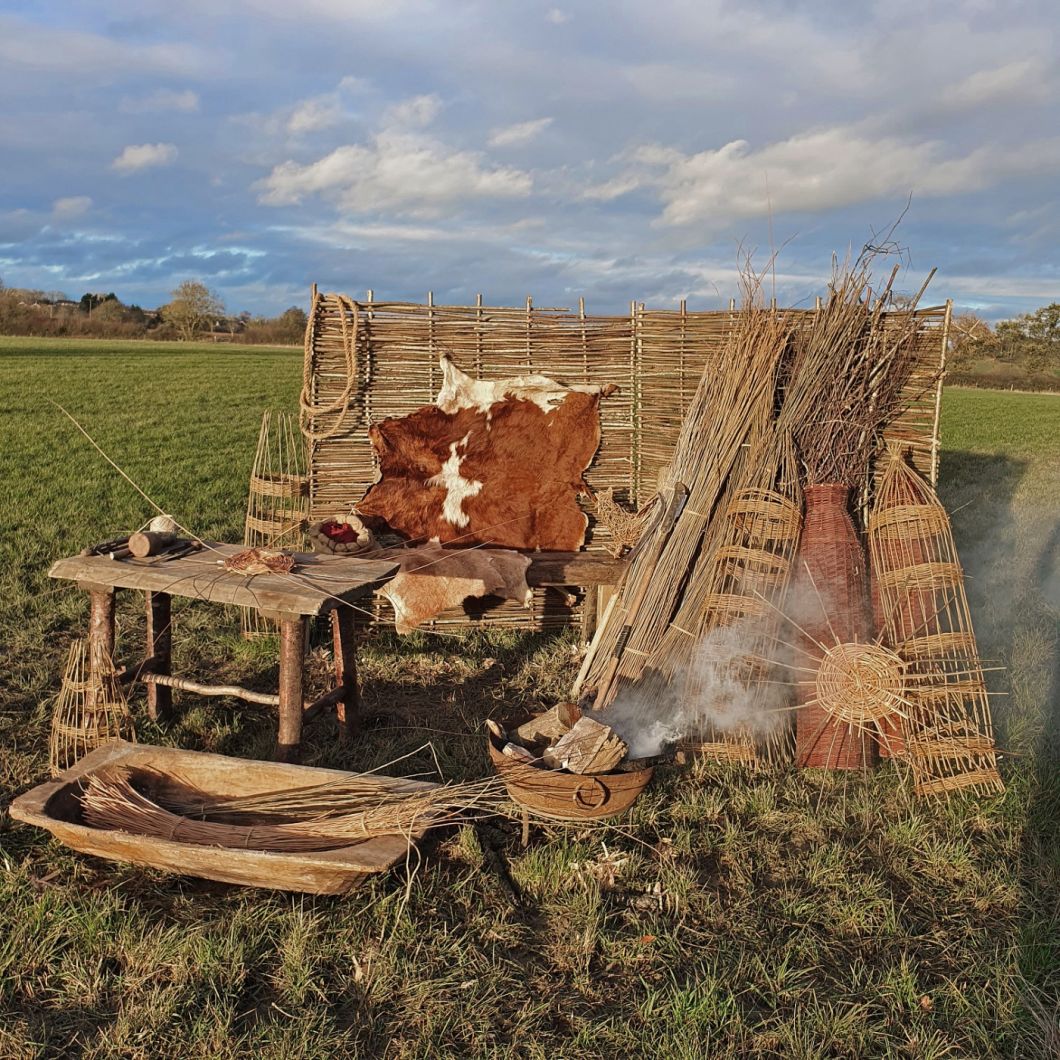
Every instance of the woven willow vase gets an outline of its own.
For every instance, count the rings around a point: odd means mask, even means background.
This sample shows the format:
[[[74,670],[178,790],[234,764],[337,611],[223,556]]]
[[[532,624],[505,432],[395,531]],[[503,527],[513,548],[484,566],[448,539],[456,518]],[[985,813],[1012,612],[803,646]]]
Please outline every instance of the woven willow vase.
[[[805,517],[796,563],[794,615],[807,636],[799,638],[809,655],[799,655],[799,666],[815,667],[823,651],[839,643],[871,640],[868,607],[868,577],[865,553],[849,513],[850,488],[841,484],[821,484],[804,487]],[[796,759],[797,765],[835,769],[855,769],[869,765],[874,756],[875,745],[869,733],[840,721],[822,707],[810,701],[815,697],[815,674],[803,670],[798,672],[799,704],[796,714]]]

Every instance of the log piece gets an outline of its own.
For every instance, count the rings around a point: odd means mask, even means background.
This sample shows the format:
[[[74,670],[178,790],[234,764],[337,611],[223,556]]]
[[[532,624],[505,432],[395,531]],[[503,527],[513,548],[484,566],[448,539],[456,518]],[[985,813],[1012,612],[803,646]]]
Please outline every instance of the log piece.
[[[611,728],[591,718],[582,717],[543,755],[544,762],[553,768],[565,768],[571,772],[583,775],[596,775],[614,770],[628,752],[628,747],[614,732]]]

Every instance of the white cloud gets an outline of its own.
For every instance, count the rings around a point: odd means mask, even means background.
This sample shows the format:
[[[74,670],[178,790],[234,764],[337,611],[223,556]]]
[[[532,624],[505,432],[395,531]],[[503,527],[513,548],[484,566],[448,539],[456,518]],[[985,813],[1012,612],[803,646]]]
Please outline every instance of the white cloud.
[[[126,97],[121,101],[120,108],[121,112],[131,114],[167,111],[190,113],[198,111],[200,106],[200,97],[195,91],[189,90],[179,91],[162,89],[142,97]]]
[[[52,205],[53,216],[58,219],[67,219],[83,215],[92,207],[92,199],[87,196],[72,196],[55,199]]]
[[[530,141],[538,135],[552,123],[553,117],[544,117],[515,124],[494,130],[487,141],[492,146],[506,146],[524,143]]]
[[[388,126],[400,126],[420,128],[429,125],[439,114],[442,106],[440,98],[435,94],[421,95],[404,100],[388,108],[384,115],[384,124]]]
[[[288,118],[286,125],[287,132],[296,135],[318,131],[338,124],[344,116],[344,110],[336,95],[330,95],[305,100],[296,106]]]
[[[150,168],[172,164],[179,152],[173,143],[156,143],[154,144],[128,145],[112,163],[112,168],[121,173],[131,173]]]
[[[587,189],[585,197],[607,201],[642,187],[655,188],[664,206],[661,222],[672,225],[712,222],[795,212],[824,212],[893,195],[942,196],[980,190],[1008,177],[1046,171],[1060,159],[1060,140],[1042,140],[1017,152],[982,146],[962,156],[945,157],[943,145],[936,141],[912,141],[893,136],[874,136],[862,126],[838,126],[804,133],[754,150],[746,140],[734,140],[720,148],[689,155],[658,145],[647,145],[632,152],[630,166],[616,177]]]
[[[568,12],[556,7],[552,7],[546,13],[545,18],[547,22],[556,25],[561,25],[570,21],[573,16]]]
[[[260,202],[271,205],[295,204],[312,195],[320,195],[338,202],[343,209],[356,214],[386,210],[418,216],[436,216],[455,204],[476,198],[519,198],[531,193],[531,176],[514,168],[489,165],[479,153],[452,149],[425,135],[385,129],[368,144],[343,145],[315,162],[303,166],[291,160],[275,167],[258,185]]]
[[[1024,100],[1042,100],[1048,98],[1050,74],[1044,63],[1037,56],[1014,61],[997,68],[977,71],[951,87],[942,94],[941,101],[945,104],[959,109],[980,107],[1002,102],[1010,102]]]

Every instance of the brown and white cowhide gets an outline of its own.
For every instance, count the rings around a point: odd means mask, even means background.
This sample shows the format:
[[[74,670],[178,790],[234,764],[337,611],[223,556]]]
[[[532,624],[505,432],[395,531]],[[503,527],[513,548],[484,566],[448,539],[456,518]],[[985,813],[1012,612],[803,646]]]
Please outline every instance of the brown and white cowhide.
[[[407,634],[421,624],[470,598],[496,596],[517,601],[527,608],[532,604],[533,594],[526,581],[526,572],[531,562],[530,557],[513,551],[489,549],[443,549],[437,542],[415,548],[389,550],[379,555],[399,563],[399,572],[378,591],[388,599],[395,613],[395,629],[400,634]]]
[[[566,385],[536,374],[495,381],[476,380],[464,373],[447,357],[441,358],[443,384],[435,402],[403,418],[389,418],[371,426],[368,433],[380,465],[380,478],[355,507],[362,517],[379,520],[408,539],[493,545],[507,548],[576,551],[583,545],[588,520],[577,504],[578,494],[587,491],[583,477],[600,443],[599,401],[618,388],[608,385]]]

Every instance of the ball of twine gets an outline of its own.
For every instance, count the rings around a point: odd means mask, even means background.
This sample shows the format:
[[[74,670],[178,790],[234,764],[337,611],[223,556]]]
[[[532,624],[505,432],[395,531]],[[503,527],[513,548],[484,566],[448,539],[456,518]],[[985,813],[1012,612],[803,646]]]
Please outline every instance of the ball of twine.
[[[904,663],[896,654],[878,645],[855,643],[840,643],[826,650],[818,669],[816,680],[817,700],[820,706],[838,720],[849,725],[863,726],[901,712],[906,685]]]

